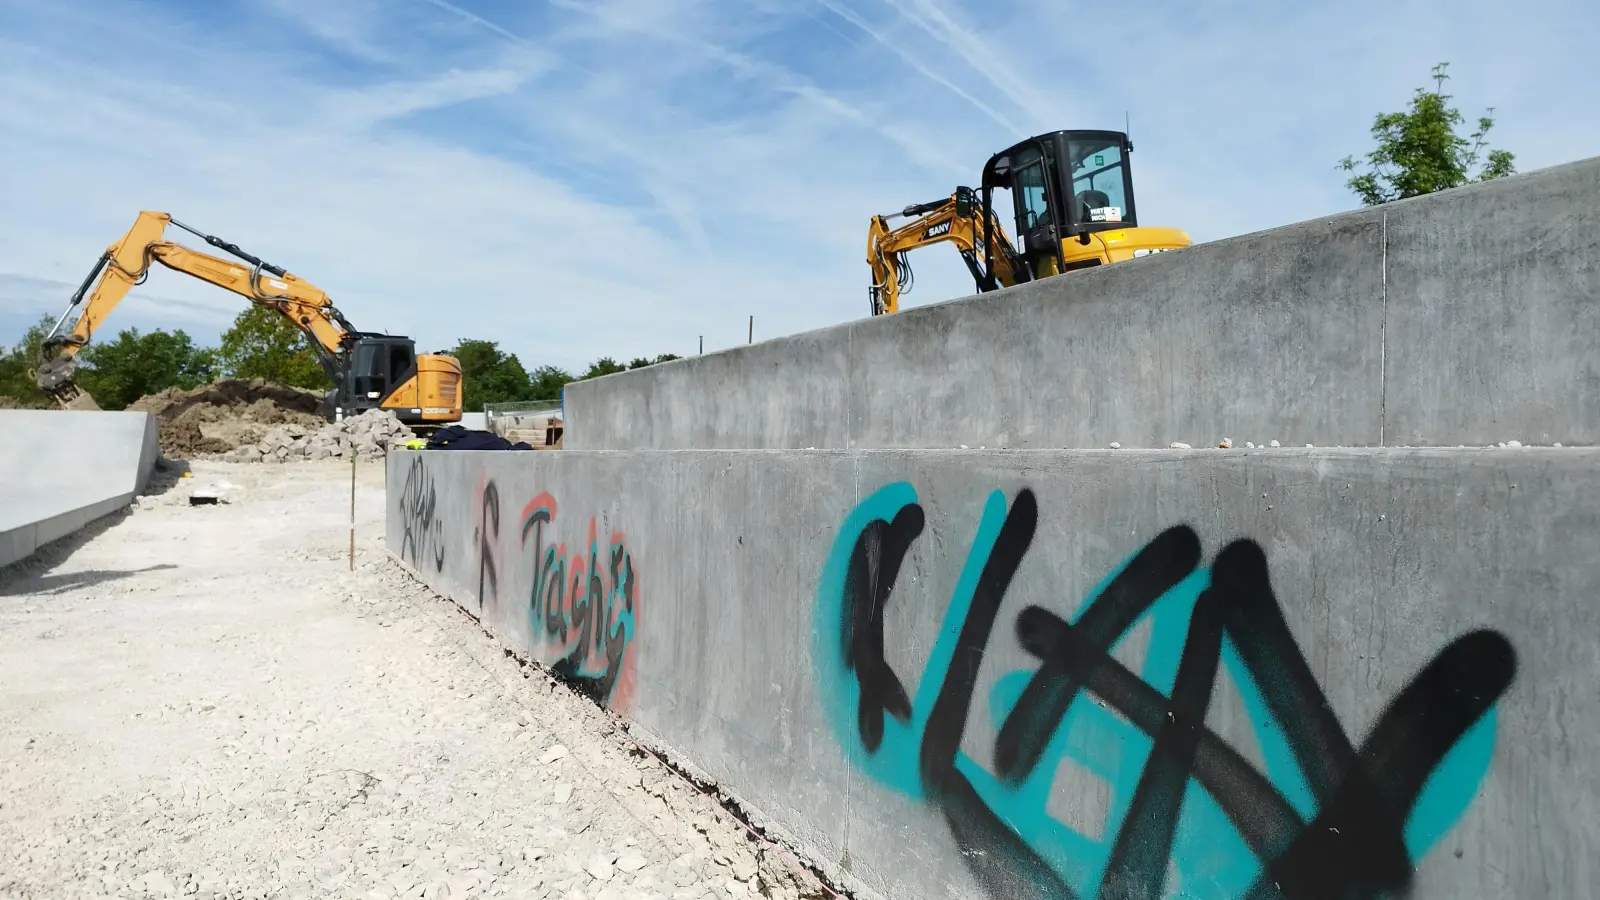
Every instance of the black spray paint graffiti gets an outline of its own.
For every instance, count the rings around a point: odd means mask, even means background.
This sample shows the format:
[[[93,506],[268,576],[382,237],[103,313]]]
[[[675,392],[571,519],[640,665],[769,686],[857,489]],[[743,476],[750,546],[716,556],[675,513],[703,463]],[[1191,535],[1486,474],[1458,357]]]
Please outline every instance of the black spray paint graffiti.
[[[526,607],[533,638],[532,655],[545,662],[554,648],[553,674],[593,700],[614,709],[625,709],[631,700],[633,666],[628,651],[633,640],[638,599],[634,564],[621,531],[610,534],[608,559],[601,561],[595,519],[588,520],[588,545],[569,555],[565,544],[547,545],[557,508],[553,496],[542,492],[525,506],[520,536],[523,546],[531,551],[532,580]],[[492,479],[481,488],[477,531],[479,564],[478,597],[480,612],[487,603],[498,603],[499,587],[500,490]]]
[[[488,481],[480,493],[480,514],[477,532],[478,539],[479,575],[477,595],[480,613],[484,607],[485,597],[498,595],[498,577],[495,564],[496,548],[500,530],[499,490],[494,481]]]
[[[437,499],[433,478],[420,456],[414,456],[411,460],[398,502],[402,527],[401,558],[418,566],[431,562],[435,571],[442,571],[445,557],[442,520],[436,512]]]
[[[865,499],[842,530],[824,573],[814,652],[832,723],[858,766],[881,782],[939,807],[974,876],[995,897],[1078,898],[1236,897],[1352,900],[1405,895],[1418,860],[1468,806],[1486,770],[1494,741],[1493,706],[1514,679],[1516,656],[1503,635],[1474,631],[1449,643],[1393,697],[1359,746],[1352,745],[1292,636],[1270,584],[1266,556],[1254,541],[1233,541],[1204,570],[1198,536],[1184,525],[1163,531],[1113,575],[1071,623],[1038,605],[1025,608],[1016,621],[1017,637],[1039,666],[1007,676],[995,690],[994,776],[960,752],[979,671],[1002,600],[1035,534],[1039,514],[1033,492],[1022,490],[1009,510],[999,492],[991,496],[937,642],[913,698],[884,655],[884,613],[906,555],[926,524],[912,487],[898,482]],[[1068,828],[1044,812],[1054,770],[1063,758],[1088,766],[1109,781],[1121,814],[1098,840]],[[1268,762],[1263,773],[1205,725],[1220,662],[1227,661]],[[1142,676],[1113,657],[1110,650],[1144,616],[1159,613],[1177,624],[1164,639],[1157,623]]]
[[[563,546],[546,546],[546,529],[556,519],[556,500],[548,493],[535,497],[524,510],[521,538],[526,546],[531,535],[535,577],[529,595],[529,616],[536,632],[542,627],[546,640],[568,649],[551,670],[579,691],[604,704],[609,702],[623,681],[632,682],[625,664],[633,634],[636,603],[636,580],[632,560],[620,531],[611,534],[608,559],[600,561],[596,520],[589,518],[587,547],[569,556]]]

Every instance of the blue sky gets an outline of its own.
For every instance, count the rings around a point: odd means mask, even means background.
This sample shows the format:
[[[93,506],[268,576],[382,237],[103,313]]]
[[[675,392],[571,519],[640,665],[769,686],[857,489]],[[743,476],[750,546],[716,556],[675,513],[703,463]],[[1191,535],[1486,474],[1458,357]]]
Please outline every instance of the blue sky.
[[[956,184],[974,184],[988,155],[1029,134],[1065,127],[1119,128],[1130,115],[1141,220],[1180,227],[1204,242],[1354,208],[1336,160],[1367,151],[1373,114],[1402,108],[1436,61],[1451,61],[1450,91],[1469,118],[1495,107],[1494,145],[1512,150],[1522,171],[1600,154],[1600,62],[1600,8],[1581,0],[1522,5],[1356,0],[1319,4],[1248,2],[1118,4],[1040,0],[0,0],[0,340],[7,344],[41,313],[59,311],[99,253],[145,209],[165,210],[320,285],[359,328],[411,334],[429,351],[468,337],[493,337],[527,363],[582,367],[594,358],[693,353],[702,334],[708,352],[744,342],[750,314],[759,340],[867,315],[867,217],[947,194]],[[210,344],[240,308],[240,299],[160,269],[114,314],[112,327],[181,327]],[[970,279],[950,247],[918,252],[908,307],[970,293]]]

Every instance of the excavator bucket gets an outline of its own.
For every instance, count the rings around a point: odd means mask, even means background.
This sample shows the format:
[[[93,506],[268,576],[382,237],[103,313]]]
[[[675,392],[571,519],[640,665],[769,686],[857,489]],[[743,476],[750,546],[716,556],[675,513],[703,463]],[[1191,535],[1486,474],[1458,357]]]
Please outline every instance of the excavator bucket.
[[[76,361],[74,357],[69,356],[44,361],[33,373],[39,389],[52,395],[63,409],[97,411],[101,409],[89,393],[80,389],[75,381]]]
[[[71,399],[58,396],[58,400],[62,403],[63,408],[68,410],[97,411],[102,410],[94,399],[87,391],[75,390]]]

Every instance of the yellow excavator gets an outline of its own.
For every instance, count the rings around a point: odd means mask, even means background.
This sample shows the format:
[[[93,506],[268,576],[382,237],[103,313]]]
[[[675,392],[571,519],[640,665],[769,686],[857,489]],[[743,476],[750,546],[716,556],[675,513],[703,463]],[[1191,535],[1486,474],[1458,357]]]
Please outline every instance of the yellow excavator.
[[[281,313],[308,337],[321,365],[334,386],[325,399],[323,413],[331,422],[375,408],[387,409],[420,434],[461,419],[463,390],[460,361],[448,355],[417,354],[412,338],[356,330],[334,306],[325,292],[282,269],[241,250],[238,246],[184,225],[164,212],[142,211],[128,232],[104,252],[40,347],[43,360],[34,374],[39,387],[68,409],[99,409],[97,403],[76,384],[76,356],[133,286],[143,283],[154,262],[235,293]],[[199,252],[162,238],[169,224],[192,233],[240,262]],[[82,305],[79,315],[70,327],[67,320]]]
[[[1138,225],[1129,157],[1133,147],[1125,131],[1061,130],[1032,137],[994,155],[984,167],[979,191],[960,186],[947,198],[906,207],[899,213],[873,216],[868,230],[867,256],[873,279],[869,294],[873,316],[899,311],[900,296],[911,289],[914,276],[906,258],[908,251],[939,242],[955,243],[973,276],[978,291],[984,292],[1082,269],[1190,246],[1191,238],[1181,229]],[[996,187],[1010,190],[1020,246],[1014,245],[991,208],[991,195]],[[909,222],[891,230],[889,219],[911,217]]]

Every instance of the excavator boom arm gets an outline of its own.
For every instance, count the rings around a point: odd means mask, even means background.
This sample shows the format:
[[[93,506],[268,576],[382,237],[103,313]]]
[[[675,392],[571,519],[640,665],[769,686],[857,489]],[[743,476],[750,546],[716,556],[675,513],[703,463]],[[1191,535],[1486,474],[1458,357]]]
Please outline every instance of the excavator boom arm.
[[[134,286],[143,282],[154,262],[233,292],[253,302],[275,308],[311,339],[331,377],[336,377],[333,369],[355,332],[322,290],[221,240],[190,229],[161,212],[142,211],[129,231],[105,251],[41,347],[45,359],[36,374],[40,388],[59,397],[64,393],[74,394],[74,356],[88,343],[104,321]],[[239,258],[239,262],[199,252],[162,238],[169,223],[201,236],[206,242]],[[64,330],[68,317],[81,302],[83,308],[73,327]]]
[[[939,242],[948,242],[956,245],[973,276],[978,291],[987,291],[1016,284],[1023,280],[1017,273],[1024,271],[1017,261],[1017,254],[1005,230],[989,210],[978,205],[969,189],[959,188],[949,198],[908,207],[895,216],[874,216],[869,226],[867,256],[873,279],[871,294],[874,315],[897,312],[899,296],[911,289],[911,269],[904,256],[910,251]],[[897,216],[915,217],[905,224],[891,230],[887,220]]]

